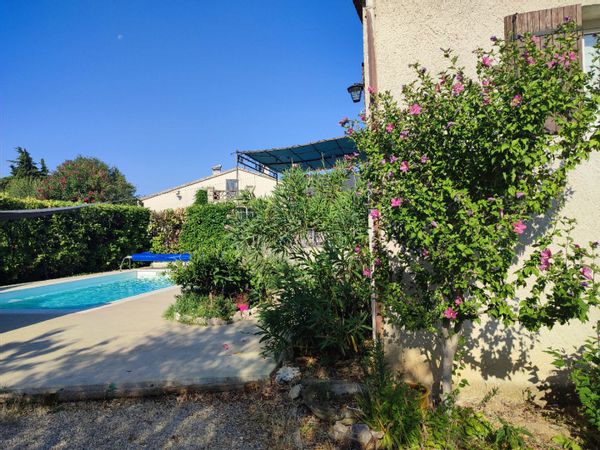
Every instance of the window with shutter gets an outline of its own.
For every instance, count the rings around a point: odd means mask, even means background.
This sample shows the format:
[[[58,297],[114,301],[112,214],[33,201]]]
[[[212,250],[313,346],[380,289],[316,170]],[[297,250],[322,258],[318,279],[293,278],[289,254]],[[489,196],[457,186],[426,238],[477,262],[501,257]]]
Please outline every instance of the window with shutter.
[[[552,42],[555,33],[558,27],[567,20],[571,20],[575,22],[579,30],[583,30],[583,19],[582,6],[579,4],[553,8],[543,10],[519,13],[504,17],[504,29],[506,41],[516,40],[521,36],[527,34],[531,34],[540,38],[538,45],[540,49],[547,43]],[[554,118],[548,118],[545,123],[545,127],[548,132],[552,134],[556,133],[558,129]],[[583,39],[579,38],[577,51],[580,63],[583,67],[584,62]]]

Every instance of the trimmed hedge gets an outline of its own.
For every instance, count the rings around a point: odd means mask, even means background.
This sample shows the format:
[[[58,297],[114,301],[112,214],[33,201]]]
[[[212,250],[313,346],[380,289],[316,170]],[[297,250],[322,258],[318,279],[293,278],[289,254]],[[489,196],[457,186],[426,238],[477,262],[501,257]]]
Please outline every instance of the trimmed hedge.
[[[98,204],[77,210],[43,217],[8,220],[0,220],[0,285],[117,269],[124,256],[134,253],[147,250],[150,244],[148,234],[150,211],[144,208],[135,206]],[[0,194],[0,210],[19,209],[32,209],[73,205],[67,202],[11,198]]]
[[[151,211],[149,229],[148,231],[151,242],[151,251],[155,253],[179,253],[179,242],[181,231],[186,220],[187,212],[183,207],[178,209],[169,209],[162,211]]]
[[[211,203],[203,205],[193,205],[187,209],[187,218],[183,225],[182,231],[180,235],[180,249],[185,252],[195,253],[207,249],[218,247],[231,243],[231,238],[226,229],[229,214],[235,208],[235,204],[231,203]]]

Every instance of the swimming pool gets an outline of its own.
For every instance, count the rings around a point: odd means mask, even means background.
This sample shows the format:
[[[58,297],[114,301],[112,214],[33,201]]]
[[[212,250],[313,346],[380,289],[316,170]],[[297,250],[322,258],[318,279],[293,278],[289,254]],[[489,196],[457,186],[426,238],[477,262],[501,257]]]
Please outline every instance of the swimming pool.
[[[153,271],[134,271],[129,272],[91,277],[28,288],[15,288],[0,292],[0,310],[43,310],[51,311],[60,310],[79,310],[99,306],[141,294],[172,286],[172,282],[165,272]]]

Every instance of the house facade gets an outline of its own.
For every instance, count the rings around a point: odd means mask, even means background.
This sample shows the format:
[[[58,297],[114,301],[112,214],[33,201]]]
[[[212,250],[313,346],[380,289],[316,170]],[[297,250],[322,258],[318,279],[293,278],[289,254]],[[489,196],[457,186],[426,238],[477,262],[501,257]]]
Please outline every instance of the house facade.
[[[214,166],[210,176],[143,197],[141,199],[143,206],[155,211],[189,207],[194,203],[197,190],[206,190],[209,203],[225,201],[234,199],[241,191],[247,191],[258,197],[263,197],[269,195],[277,184],[277,180],[268,175],[238,167],[223,171],[220,166]]]
[[[402,85],[414,81],[415,75],[409,64],[418,62],[432,73],[442,71],[448,61],[442,57],[441,48],[452,48],[468,75],[475,75],[476,59],[472,52],[477,48],[491,49],[490,36],[504,37],[529,32],[541,35],[549,34],[568,16],[578,23],[582,31],[580,55],[583,66],[589,68],[592,49],[596,39],[595,33],[600,31],[600,0],[585,1],[575,4],[571,1],[549,0],[443,0],[353,0],[354,5],[363,24],[364,62],[364,84],[380,92],[389,91],[398,98]],[[523,391],[532,390],[540,399],[550,395],[551,385],[564,385],[566,378],[564,373],[557,372],[546,350],[551,347],[575,354],[587,337],[594,335],[594,325],[600,318],[598,311],[594,311],[586,325],[576,321],[534,334],[515,328],[507,330],[493,320],[483,320],[481,324],[467,327],[465,335],[471,353],[460,375],[471,383],[461,394],[465,397],[479,398],[488,390],[496,386],[506,395],[522,398]],[[577,242],[600,241],[600,154],[596,151],[590,159],[571,173],[569,184],[571,194],[561,214],[577,219],[578,224],[573,236]],[[431,386],[439,373],[439,349],[426,334],[410,334],[388,325],[386,347],[391,362],[410,379]],[[529,256],[527,250],[521,258]]]

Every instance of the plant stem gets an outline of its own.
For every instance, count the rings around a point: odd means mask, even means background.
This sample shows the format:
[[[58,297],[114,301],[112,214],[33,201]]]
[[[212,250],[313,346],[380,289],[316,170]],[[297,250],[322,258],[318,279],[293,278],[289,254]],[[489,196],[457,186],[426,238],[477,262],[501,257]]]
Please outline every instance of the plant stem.
[[[442,361],[441,392],[442,396],[442,400],[446,400],[452,391],[452,378],[453,374],[454,360],[462,332],[462,321],[458,321],[454,323],[448,319],[444,319],[442,325],[443,350]]]

